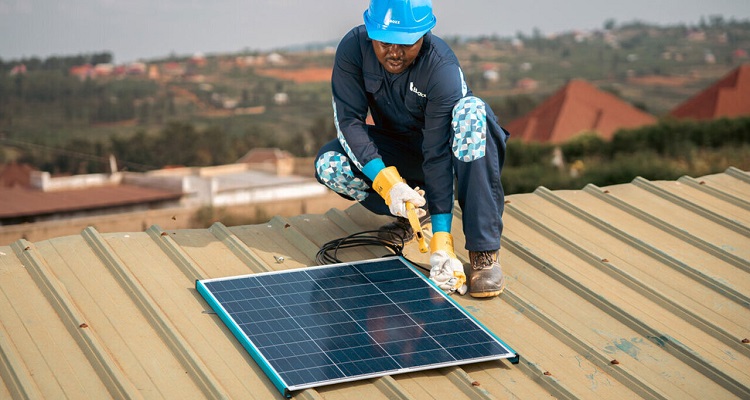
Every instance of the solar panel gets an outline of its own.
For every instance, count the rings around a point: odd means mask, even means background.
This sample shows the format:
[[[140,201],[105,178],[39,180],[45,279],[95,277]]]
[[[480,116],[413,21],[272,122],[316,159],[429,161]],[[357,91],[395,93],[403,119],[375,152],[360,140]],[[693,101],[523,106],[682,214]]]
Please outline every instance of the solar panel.
[[[421,274],[402,257],[391,257],[382,259],[196,281],[196,288],[268,376],[281,393],[288,396],[294,391],[318,386],[408,372],[490,360],[509,359],[516,364],[520,356]]]

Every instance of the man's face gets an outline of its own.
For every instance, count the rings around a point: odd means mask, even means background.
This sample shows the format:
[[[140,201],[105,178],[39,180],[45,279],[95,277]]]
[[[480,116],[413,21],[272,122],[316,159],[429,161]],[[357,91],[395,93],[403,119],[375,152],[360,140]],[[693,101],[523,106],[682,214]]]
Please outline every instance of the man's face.
[[[417,42],[411,45],[404,45],[392,44],[373,40],[373,47],[378,60],[389,73],[397,74],[406,70],[414,61],[419,53],[424,39],[420,38]]]

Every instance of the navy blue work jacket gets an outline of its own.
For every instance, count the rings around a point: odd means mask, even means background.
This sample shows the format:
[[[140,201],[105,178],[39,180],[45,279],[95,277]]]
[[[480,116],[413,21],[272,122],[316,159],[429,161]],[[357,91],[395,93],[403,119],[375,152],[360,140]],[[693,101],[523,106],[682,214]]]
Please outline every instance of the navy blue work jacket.
[[[456,56],[443,40],[429,33],[425,35],[421,50],[413,65],[400,74],[392,74],[386,71],[376,57],[371,40],[363,25],[353,29],[342,39],[337,50],[332,77],[333,104],[336,126],[340,140],[359,169],[375,158],[380,158],[377,148],[367,133],[366,118],[369,110],[376,127],[394,134],[412,135],[421,133],[426,196],[431,212],[435,214],[452,212],[454,175],[451,145],[453,135],[451,125],[453,108],[459,99],[472,94],[466,84]]]

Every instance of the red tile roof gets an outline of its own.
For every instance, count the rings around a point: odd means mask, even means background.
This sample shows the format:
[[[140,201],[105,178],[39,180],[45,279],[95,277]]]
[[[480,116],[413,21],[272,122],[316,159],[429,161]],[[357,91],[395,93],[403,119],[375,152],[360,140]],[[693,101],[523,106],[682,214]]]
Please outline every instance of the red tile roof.
[[[503,126],[511,133],[511,138],[519,138],[525,142],[534,141],[539,142],[562,143],[583,132],[595,131],[606,140],[611,139],[617,129],[632,128],[652,124],[657,121],[655,117],[634,107],[622,100],[611,94],[601,91],[591,84],[582,80],[572,80],[566,85],[525,116],[515,120]]]
[[[113,185],[74,190],[47,192],[21,188],[14,188],[10,189],[0,188],[0,218],[7,218],[33,216],[101,209],[170,200],[176,200],[182,197],[180,193],[128,185]]]
[[[684,102],[671,111],[670,115],[679,118],[690,118],[700,120],[712,119],[722,117],[736,117],[744,115],[750,115],[750,63],[739,66],[712,85]]]

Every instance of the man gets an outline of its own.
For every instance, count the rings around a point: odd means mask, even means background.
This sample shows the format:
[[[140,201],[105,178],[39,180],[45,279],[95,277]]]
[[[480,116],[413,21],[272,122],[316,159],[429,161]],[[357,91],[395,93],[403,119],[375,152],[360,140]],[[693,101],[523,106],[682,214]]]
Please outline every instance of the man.
[[[469,294],[475,297],[495,297],[504,290],[504,278],[497,258],[503,226],[504,194],[500,180],[508,134],[500,127],[492,110],[467,87],[457,58],[445,42],[430,33],[436,22],[430,0],[372,0],[364,15],[365,24],[354,28],[343,38],[337,49],[332,77],[333,107],[337,138],[322,147],[316,158],[316,176],[319,181],[346,198],[355,200],[374,213],[397,216],[396,221],[385,228],[409,238],[414,236],[406,218],[406,202],[416,205],[420,217],[425,218],[428,212],[420,207],[427,205],[433,233],[430,245],[431,278],[444,290],[464,292],[466,276],[462,264],[455,256],[451,228],[454,199],[458,199],[471,267],[469,271]],[[375,125],[365,123],[369,111]]]

